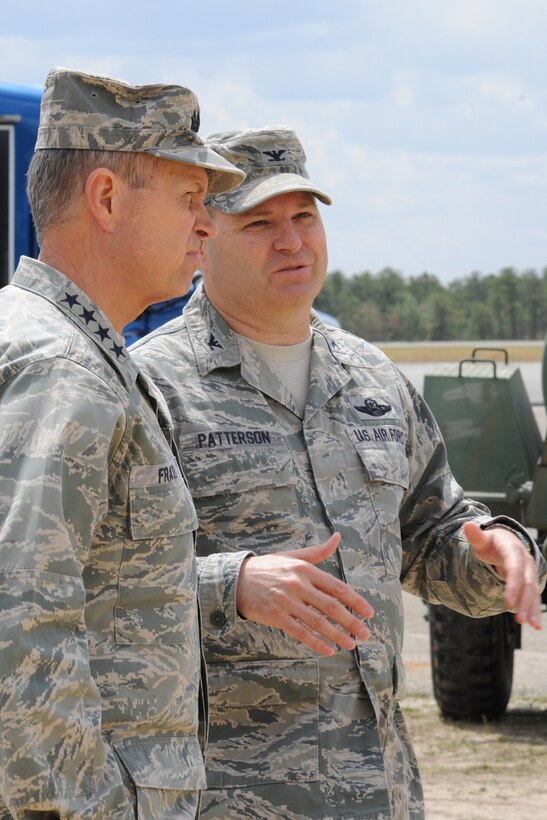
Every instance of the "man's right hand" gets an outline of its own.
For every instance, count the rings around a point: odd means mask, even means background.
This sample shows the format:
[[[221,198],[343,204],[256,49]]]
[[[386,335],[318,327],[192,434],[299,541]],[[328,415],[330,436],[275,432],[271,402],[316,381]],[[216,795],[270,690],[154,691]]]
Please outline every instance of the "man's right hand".
[[[320,654],[333,655],[336,651],[332,643],[338,644],[342,649],[353,650],[356,644],[355,638],[366,640],[370,635],[370,630],[363,620],[371,617],[374,613],[370,604],[346,583],[315,566],[335,552],[340,542],[340,533],[335,533],[323,544],[299,549],[250,557],[243,563],[239,577],[237,591],[237,611],[243,617],[264,625],[280,629]]]

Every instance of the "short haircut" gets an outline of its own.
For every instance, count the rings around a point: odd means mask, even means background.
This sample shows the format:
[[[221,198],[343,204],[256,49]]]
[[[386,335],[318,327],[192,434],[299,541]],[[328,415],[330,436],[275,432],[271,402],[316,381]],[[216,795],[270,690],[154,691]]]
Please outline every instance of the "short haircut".
[[[105,167],[116,173],[132,188],[143,188],[147,186],[151,174],[158,159],[143,153],[133,152],[67,149],[44,149],[35,151],[30,164],[27,177],[27,191],[39,243],[45,230],[53,225],[61,223],[68,214],[76,199],[83,194],[88,176],[95,168]]]

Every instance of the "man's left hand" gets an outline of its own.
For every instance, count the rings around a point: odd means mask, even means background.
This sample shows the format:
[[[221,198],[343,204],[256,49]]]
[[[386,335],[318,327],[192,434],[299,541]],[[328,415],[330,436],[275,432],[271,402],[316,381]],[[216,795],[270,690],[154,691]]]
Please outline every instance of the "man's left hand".
[[[521,624],[527,623],[536,629],[541,629],[541,590],[536,565],[533,557],[516,535],[504,528],[494,526],[486,530],[481,529],[475,522],[465,522],[463,529],[475,556],[480,560],[493,566],[496,571],[505,581],[504,599],[508,610],[514,611],[516,621]]]

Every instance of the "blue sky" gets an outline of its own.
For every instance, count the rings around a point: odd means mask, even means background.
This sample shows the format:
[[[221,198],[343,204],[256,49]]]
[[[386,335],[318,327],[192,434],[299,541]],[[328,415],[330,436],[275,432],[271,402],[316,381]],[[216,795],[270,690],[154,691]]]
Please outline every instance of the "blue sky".
[[[329,240],[330,267],[348,274],[391,266],[410,276],[429,271],[447,282],[475,271],[494,272],[509,264],[519,270],[547,267],[547,3],[543,0],[460,0],[446,5],[436,0],[292,0],[265,4],[250,0],[212,0],[200,3],[170,0],[149,4],[97,0],[84,4],[30,2],[3,4],[0,32],[0,81],[40,85],[51,65],[60,65],[111,74],[133,82],[174,82],[191,87],[201,100],[203,136],[214,131],[281,123],[294,127],[305,145],[311,177],[333,196],[334,205],[322,209]]]

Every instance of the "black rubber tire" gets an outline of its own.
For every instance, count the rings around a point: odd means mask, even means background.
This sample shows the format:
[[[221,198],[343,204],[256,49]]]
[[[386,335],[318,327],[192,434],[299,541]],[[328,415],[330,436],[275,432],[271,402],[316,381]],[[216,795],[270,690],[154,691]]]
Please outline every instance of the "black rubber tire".
[[[428,617],[430,628],[430,641],[431,661],[434,695],[443,716],[455,720],[483,721],[498,718],[504,714],[510,697],[512,685],[514,651],[519,641],[518,626],[510,613],[478,619],[468,617],[441,606],[428,605]]]

